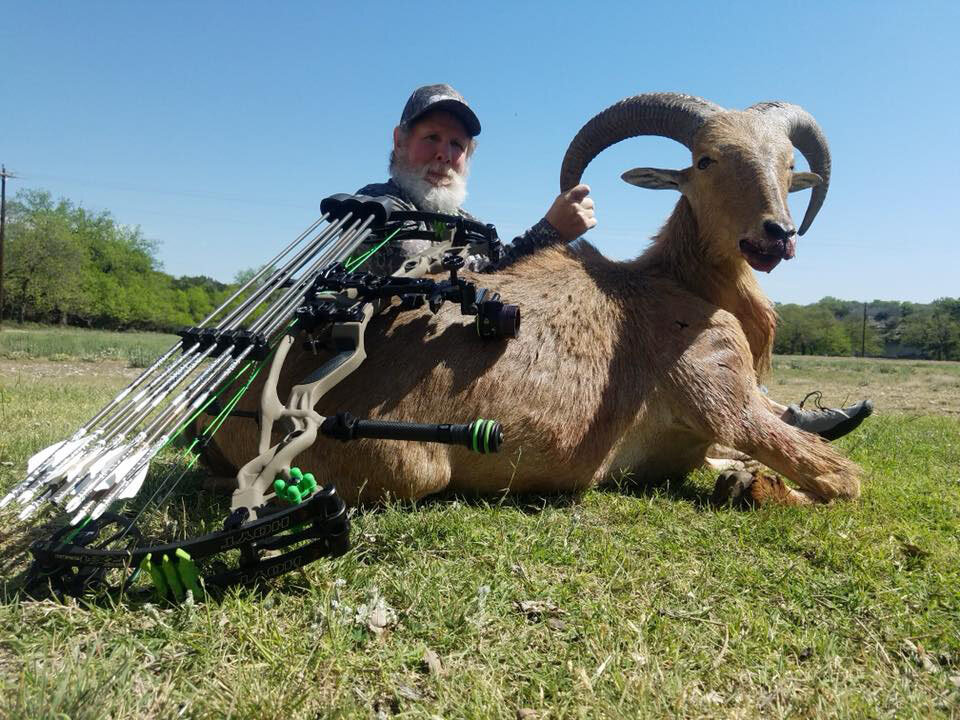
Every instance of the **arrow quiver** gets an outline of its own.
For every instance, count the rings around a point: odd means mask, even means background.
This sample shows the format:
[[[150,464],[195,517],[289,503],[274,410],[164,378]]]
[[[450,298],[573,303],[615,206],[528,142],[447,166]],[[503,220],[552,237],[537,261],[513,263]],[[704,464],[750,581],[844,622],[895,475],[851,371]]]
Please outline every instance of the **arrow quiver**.
[[[497,452],[504,437],[499,422],[481,419],[461,424],[423,424],[353,418],[347,409],[327,418],[314,411],[321,398],[365,360],[364,335],[371,318],[390,306],[410,309],[427,305],[435,314],[448,302],[473,319],[476,332],[483,338],[512,338],[519,332],[520,310],[458,274],[468,256],[483,255],[495,262],[501,253],[495,228],[455,216],[395,210],[390,199],[336,194],[321,202],[321,216],[197,326],[180,331],[180,340],[71,437],[41,451],[28,460],[27,476],[0,500],[0,506],[19,504],[21,520],[50,509],[66,514],[67,524],[30,548],[35,560],[27,582],[46,585],[58,592],[76,595],[98,587],[130,591],[149,583],[157,594],[175,602],[206,590],[270,578],[322,557],[343,554],[349,547],[349,519],[334,486],[318,488],[312,474],[293,466],[297,457],[315,443],[318,433],[347,442],[360,437],[457,444],[481,453]],[[266,371],[258,415],[260,426],[258,454],[239,470],[229,513],[219,530],[175,542],[149,543],[139,520],[151,524],[198,458],[197,451],[209,442],[262,369]],[[333,355],[281,400],[276,387],[291,345],[300,339],[332,349]],[[166,446],[178,447],[180,463],[168,473],[148,473],[151,459]],[[403,240],[429,240],[426,248],[410,254],[403,251]],[[270,444],[276,423],[289,430],[279,443]],[[126,514],[110,510],[121,501],[130,501]],[[188,443],[184,431],[193,425],[197,433]]]

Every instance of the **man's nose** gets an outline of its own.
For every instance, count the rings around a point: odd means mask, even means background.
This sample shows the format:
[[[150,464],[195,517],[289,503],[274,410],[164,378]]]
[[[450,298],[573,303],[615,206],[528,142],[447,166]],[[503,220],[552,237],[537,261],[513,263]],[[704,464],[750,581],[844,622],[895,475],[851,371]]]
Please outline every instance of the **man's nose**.
[[[439,162],[448,163],[452,162],[452,152],[451,148],[447,145],[443,146],[437,148],[436,158]]]

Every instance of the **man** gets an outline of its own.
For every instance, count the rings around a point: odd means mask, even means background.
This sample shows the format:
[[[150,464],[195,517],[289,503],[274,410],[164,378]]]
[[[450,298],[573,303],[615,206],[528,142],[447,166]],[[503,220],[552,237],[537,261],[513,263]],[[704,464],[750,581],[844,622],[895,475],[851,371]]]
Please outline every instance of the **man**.
[[[459,93],[446,83],[419,87],[412,93],[403,110],[399,125],[394,129],[389,168],[391,177],[386,183],[366,185],[357,194],[390,197],[400,208],[455,215],[476,219],[460,208],[466,196],[466,183],[469,165],[481,127],[477,116]],[[596,225],[593,200],[588,197],[590,190],[586,184],[581,184],[557,197],[543,218],[528,230],[505,246],[503,256],[494,268],[485,258],[471,258],[470,269],[491,271],[501,269],[542,247],[571,242]],[[771,407],[789,424],[832,440],[853,431],[873,410],[869,399],[845,408],[821,408],[806,410],[800,405],[783,406],[770,400]],[[428,241],[408,241],[408,245],[394,250],[394,255],[375,256],[379,272],[391,272],[400,265],[405,256],[423,248],[409,244]]]
[[[356,193],[372,196],[389,196],[400,208],[457,215],[474,220],[461,206],[466,196],[466,182],[469,164],[481,127],[477,117],[460,94],[447,84],[423,86],[414,91],[404,108],[399,125],[394,129],[389,168],[391,177],[386,183],[366,185]],[[504,253],[496,269],[502,268],[540,247],[571,242],[596,225],[593,200],[588,197],[590,190],[587,185],[581,184],[558,196],[540,221],[504,247]],[[471,258],[471,270],[492,269],[486,259]],[[403,249],[410,254],[418,248],[410,245]]]

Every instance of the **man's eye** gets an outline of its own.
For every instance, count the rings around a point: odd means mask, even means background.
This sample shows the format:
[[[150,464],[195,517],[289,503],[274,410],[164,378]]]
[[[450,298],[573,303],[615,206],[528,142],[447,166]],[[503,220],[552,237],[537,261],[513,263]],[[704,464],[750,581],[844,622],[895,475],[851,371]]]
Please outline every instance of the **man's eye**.
[[[453,146],[462,151],[465,147],[463,144],[458,141],[456,141],[452,142]]]

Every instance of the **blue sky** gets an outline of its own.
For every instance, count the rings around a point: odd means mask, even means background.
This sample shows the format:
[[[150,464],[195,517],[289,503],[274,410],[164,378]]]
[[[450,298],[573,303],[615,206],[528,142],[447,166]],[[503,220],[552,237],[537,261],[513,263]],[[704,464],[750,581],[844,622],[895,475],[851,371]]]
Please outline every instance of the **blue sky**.
[[[363,3],[113,2],[55,3],[0,0],[0,162],[21,176],[7,188],[45,188],[93,210],[105,209],[159,243],[159,257],[168,272],[231,279],[238,270],[261,264],[316,217],[321,198],[385,178],[390,135],[410,91],[420,84],[449,81],[465,95],[483,122],[466,207],[510,238],[538,220],[558,191],[559,164],[568,142],[586,119],[622,97],[649,91],[682,91],[737,109],[763,100],[782,99],[802,105],[818,119],[832,145],[834,174],[826,204],[792,260],[760,279],[770,297],[781,302],[813,302],[826,295],[856,300],[895,299],[921,302],[960,294],[956,197],[960,188],[960,3],[935,2],[517,3],[367,2]],[[667,139],[641,138],[622,143],[600,155],[587,170],[600,224],[587,237],[611,258],[629,258],[639,253],[669,213],[677,195],[637,189],[620,181],[620,172],[635,166],[685,167],[689,152]],[[794,220],[800,222],[809,192],[792,195]]]

